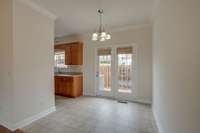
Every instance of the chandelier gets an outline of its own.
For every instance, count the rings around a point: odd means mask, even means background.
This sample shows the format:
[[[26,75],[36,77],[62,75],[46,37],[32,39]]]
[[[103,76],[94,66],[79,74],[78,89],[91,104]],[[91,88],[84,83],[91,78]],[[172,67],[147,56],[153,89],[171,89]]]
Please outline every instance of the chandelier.
[[[104,42],[102,41],[110,40],[111,39],[111,35],[108,33],[106,33],[104,28],[102,22],[103,9],[99,9],[98,11],[100,19],[100,25],[98,31],[94,32],[92,35],[92,40],[95,41],[99,41]]]

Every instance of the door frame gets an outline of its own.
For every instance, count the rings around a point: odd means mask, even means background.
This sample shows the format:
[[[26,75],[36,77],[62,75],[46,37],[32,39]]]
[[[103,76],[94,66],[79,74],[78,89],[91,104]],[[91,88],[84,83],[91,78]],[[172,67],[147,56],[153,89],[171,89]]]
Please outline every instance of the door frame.
[[[130,101],[135,101],[137,100],[138,92],[138,77],[139,79],[138,72],[138,48],[137,44],[133,43],[128,43],[130,44],[108,44],[96,45],[94,51],[95,49],[95,60],[94,58],[95,66],[94,72],[95,80],[95,96],[105,97],[113,99],[124,100],[126,99],[119,99],[118,95],[115,93],[119,93],[117,91],[118,87],[117,80],[117,73],[113,71],[116,70],[117,70],[118,65],[118,61],[114,59],[117,59],[117,56],[116,51],[118,47],[132,47],[134,48],[134,52],[132,58],[133,62],[132,63],[134,70],[133,68],[132,75],[132,92],[130,97],[127,97],[127,100]],[[99,90],[98,85],[98,76],[97,78],[98,64],[99,66],[97,51],[100,48],[111,48],[111,59],[112,65],[114,64],[114,66],[112,66],[110,67],[114,68],[111,72],[112,76],[111,85],[111,94],[106,94],[103,96],[98,94]]]
[[[97,73],[99,66],[99,61],[97,53],[97,50],[101,48],[110,48],[111,50],[111,68],[113,68],[114,61],[113,58],[114,52],[113,54],[112,46],[108,45],[103,45],[105,46],[99,46],[95,47],[95,95],[98,96],[110,98],[114,96],[113,89],[112,89],[114,81],[112,77],[113,77],[113,69],[111,69],[111,91],[109,92],[103,92],[102,90],[102,96],[99,92],[98,80],[99,76],[98,78]]]

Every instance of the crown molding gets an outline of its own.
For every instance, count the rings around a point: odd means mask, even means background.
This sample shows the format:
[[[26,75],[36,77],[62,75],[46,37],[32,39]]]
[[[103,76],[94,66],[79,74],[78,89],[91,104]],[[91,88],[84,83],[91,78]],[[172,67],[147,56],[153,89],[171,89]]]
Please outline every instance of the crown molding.
[[[152,24],[150,23],[145,23],[143,24],[129,25],[118,27],[114,28],[110,28],[110,30],[108,27],[108,31],[111,32],[117,32],[130,30],[134,30],[142,28],[151,27],[152,27]]]
[[[41,7],[35,3],[30,0],[15,0],[21,2],[26,5],[33,9],[41,14],[50,18],[54,20],[56,20],[57,17],[53,14],[44,8]]]

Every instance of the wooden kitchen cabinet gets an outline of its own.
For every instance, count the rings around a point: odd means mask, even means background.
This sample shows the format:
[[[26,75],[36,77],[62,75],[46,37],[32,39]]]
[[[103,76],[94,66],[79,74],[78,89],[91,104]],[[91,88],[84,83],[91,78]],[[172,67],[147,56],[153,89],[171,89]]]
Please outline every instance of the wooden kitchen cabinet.
[[[66,45],[64,46],[65,54],[65,65],[71,65],[71,48],[70,47],[72,46],[68,45]]]
[[[70,46],[71,54],[71,65],[82,65],[83,63],[83,45],[81,44],[77,44],[79,45],[72,45]]]
[[[56,78],[55,76],[54,80],[55,82],[54,83],[55,89],[55,93],[58,94],[60,93],[59,86],[59,78]]]
[[[74,98],[80,96],[84,95],[83,94],[83,79],[82,75],[76,76],[65,76],[61,75],[63,76],[55,76],[55,94],[58,95],[69,97],[73,97]]]
[[[65,52],[65,64],[68,65],[83,65],[83,43],[81,42],[73,42],[71,43],[67,43],[63,44],[55,45],[55,51],[58,50],[64,50]]]

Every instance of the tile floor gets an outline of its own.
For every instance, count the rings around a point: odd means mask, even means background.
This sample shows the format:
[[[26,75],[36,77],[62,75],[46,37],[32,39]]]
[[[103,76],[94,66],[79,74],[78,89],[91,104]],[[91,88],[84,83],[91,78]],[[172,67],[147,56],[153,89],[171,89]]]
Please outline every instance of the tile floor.
[[[74,99],[70,99],[62,97],[56,97],[56,105],[57,111],[31,124],[23,129],[27,133],[157,133],[154,125],[154,121],[152,116],[151,107],[147,105],[145,105],[134,103],[130,103],[126,104],[120,103],[114,100],[100,98],[90,97],[83,97]]]

